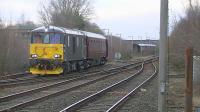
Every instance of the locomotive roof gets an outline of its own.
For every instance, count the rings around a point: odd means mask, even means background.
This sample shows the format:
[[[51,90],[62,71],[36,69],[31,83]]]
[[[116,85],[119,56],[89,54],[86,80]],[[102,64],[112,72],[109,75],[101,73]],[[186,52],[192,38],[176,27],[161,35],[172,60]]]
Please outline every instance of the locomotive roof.
[[[64,33],[77,35],[85,35],[83,33],[78,30],[69,29],[65,28],[63,28],[65,32]]]
[[[106,39],[107,38],[102,35],[98,34],[85,31],[78,30],[74,29],[70,29],[61,27],[51,26],[44,26],[42,27],[37,28],[31,31],[34,32],[57,32],[69,34],[78,35],[84,35],[88,37],[98,38],[102,39]]]
[[[141,47],[155,47],[157,45],[151,44],[137,44]]]
[[[102,35],[94,33],[83,31],[82,31],[86,36],[96,38],[105,39],[107,38]]]
[[[37,28],[31,31],[34,32],[57,32],[64,33],[64,30],[62,28],[51,26],[44,26]]]

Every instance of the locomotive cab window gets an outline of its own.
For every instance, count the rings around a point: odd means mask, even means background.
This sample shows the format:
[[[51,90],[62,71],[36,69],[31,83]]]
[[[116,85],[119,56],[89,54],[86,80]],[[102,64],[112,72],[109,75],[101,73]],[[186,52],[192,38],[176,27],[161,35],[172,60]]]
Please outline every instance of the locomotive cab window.
[[[33,33],[32,36],[31,42],[33,43],[37,43],[52,44],[62,44],[63,42],[63,38],[62,40],[63,35],[62,37],[63,34],[57,33]]]
[[[50,40],[50,43],[53,44],[61,43],[61,34],[51,34],[50,38],[51,36]]]
[[[33,36],[32,37],[32,43],[43,43],[43,40],[41,35],[37,34]]]
[[[50,40],[49,34],[48,34],[44,36],[44,43],[47,44],[51,41]]]

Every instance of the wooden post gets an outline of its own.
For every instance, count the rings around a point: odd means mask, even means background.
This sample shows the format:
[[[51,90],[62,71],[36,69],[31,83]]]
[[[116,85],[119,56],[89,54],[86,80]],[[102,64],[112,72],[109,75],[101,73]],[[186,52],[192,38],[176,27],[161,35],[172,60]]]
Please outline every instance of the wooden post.
[[[186,78],[185,82],[186,80],[185,84],[186,82],[185,95],[185,112],[192,112],[192,108],[193,106],[192,102],[193,94],[193,49],[191,48],[187,48],[186,50],[185,65],[185,72]]]

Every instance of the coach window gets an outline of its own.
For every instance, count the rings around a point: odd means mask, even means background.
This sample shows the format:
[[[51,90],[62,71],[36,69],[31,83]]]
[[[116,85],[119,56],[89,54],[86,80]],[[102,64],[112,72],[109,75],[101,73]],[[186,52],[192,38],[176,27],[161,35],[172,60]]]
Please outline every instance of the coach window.
[[[82,41],[84,41],[82,37],[81,39],[81,46],[85,45],[84,44],[84,42]]]
[[[70,45],[70,36],[69,35],[67,36],[68,48]]]
[[[72,39],[73,43],[73,53],[75,53],[76,45],[76,41],[75,37],[72,37],[73,41]]]
[[[79,37],[77,37],[77,48],[79,45]]]
[[[90,41],[90,46],[92,46],[92,40],[90,40],[91,42]]]

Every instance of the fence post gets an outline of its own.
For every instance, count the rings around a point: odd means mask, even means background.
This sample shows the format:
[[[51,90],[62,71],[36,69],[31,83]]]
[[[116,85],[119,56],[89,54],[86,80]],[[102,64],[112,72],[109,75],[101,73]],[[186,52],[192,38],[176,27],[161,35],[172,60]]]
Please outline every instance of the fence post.
[[[193,108],[192,100],[193,96],[193,48],[187,48],[186,50],[185,65],[185,76],[186,74],[185,79],[186,77],[185,84],[186,85],[185,92],[185,112],[192,112]]]

